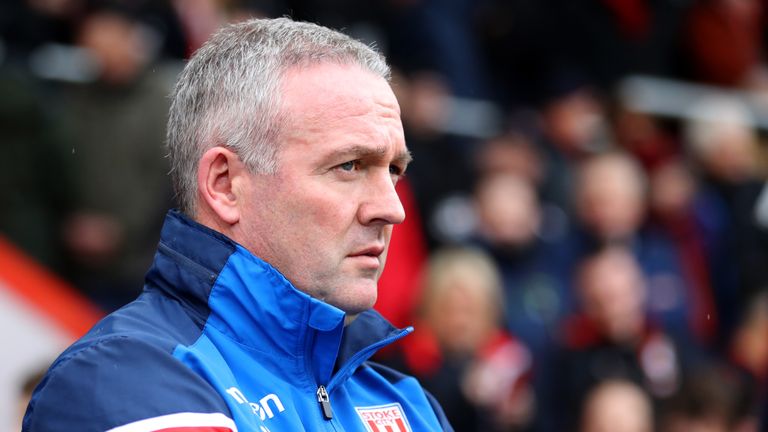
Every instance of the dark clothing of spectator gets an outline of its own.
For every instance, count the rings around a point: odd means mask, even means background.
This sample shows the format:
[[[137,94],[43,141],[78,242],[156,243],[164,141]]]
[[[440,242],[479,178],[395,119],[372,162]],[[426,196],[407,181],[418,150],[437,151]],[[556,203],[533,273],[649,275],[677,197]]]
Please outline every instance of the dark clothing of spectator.
[[[67,156],[59,147],[62,137],[53,120],[49,102],[45,97],[45,88],[42,83],[26,75],[12,66],[0,67],[0,139],[2,150],[0,161],[0,231],[19,247],[43,264],[56,271],[61,271],[60,221],[68,205],[67,187],[69,180],[62,166],[62,159]]]
[[[570,430],[571,426],[579,424],[580,410],[584,402],[584,397],[596,384],[611,379],[619,379],[631,381],[645,389],[657,399],[669,395],[676,390],[679,383],[679,359],[675,346],[667,335],[655,326],[647,325],[635,340],[623,342],[611,341],[601,333],[597,326],[584,316],[576,315],[564,322],[563,333],[563,344],[551,371],[556,378],[551,380],[553,386],[543,402],[550,409],[544,408],[547,413],[558,413],[550,426],[555,426],[554,430]]]
[[[385,360],[385,364],[417,377],[426,390],[430,392],[440,403],[455,430],[485,432],[504,430],[500,426],[494,423],[493,414],[488,408],[480,405],[467,394],[467,374],[473,365],[500,354],[497,358],[506,361],[504,369],[515,373],[511,387],[505,397],[515,397],[517,391],[525,387],[532,377],[531,359],[527,356],[527,349],[515,338],[505,332],[500,332],[473,356],[452,356],[442,351],[437,341],[426,326],[419,326],[419,330],[406,339],[398,343],[396,351]]]
[[[128,301],[137,294],[136,287],[141,285],[144,270],[151,262],[159,233],[161,216],[171,205],[170,185],[167,176],[168,168],[164,155],[165,125],[168,102],[167,97],[175,70],[157,66],[131,82],[120,86],[101,83],[67,85],[63,88],[58,118],[68,137],[61,150],[67,154],[63,165],[72,178],[70,215],[63,228],[70,247],[67,277],[107,310],[112,310]],[[108,240],[110,244],[94,247],[79,243],[86,236],[78,233],[90,232],[96,223],[107,226],[100,230],[100,240]]]

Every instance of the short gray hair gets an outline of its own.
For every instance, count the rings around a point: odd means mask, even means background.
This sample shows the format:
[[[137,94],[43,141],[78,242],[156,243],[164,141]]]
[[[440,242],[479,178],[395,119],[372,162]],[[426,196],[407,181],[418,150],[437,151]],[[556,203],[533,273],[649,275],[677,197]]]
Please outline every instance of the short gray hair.
[[[167,141],[172,180],[182,211],[193,216],[196,207],[197,171],[199,159],[206,150],[217,145],[225,146],[236,152],[252,172],[267,174],[277,171],[278,140],[281,128],[279,87],[281,78],[288,69],[326,63],[345,65],[356,65],[386,79],[390,80],[390,71],[383,56],[370,47],[339,32],[310,23],[296,22],[286,18],[272,19],[255,19],[225,26],[215,34],[194,54],[181,73],[173,92],[168,124]]]

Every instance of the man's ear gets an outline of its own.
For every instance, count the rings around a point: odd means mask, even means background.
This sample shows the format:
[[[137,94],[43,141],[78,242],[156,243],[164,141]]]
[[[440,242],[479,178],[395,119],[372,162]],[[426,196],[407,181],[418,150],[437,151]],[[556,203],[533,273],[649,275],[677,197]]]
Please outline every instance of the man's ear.
[[[240,211],[239,202],[243,177],[248,172],[245,166],[240,160],[237,154],[224,147],[216,146],[206,151],[200,159],[198,167],[198,193],[204,207],[200,210],[218,218],[220,222],[231,225],[237,223],[240,219]]]

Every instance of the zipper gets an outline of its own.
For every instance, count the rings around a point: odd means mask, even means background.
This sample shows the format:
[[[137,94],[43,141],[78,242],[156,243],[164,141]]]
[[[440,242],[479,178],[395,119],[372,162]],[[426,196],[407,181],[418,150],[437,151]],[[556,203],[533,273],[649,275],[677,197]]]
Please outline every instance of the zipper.
[[[318,388],[316,393],[318,402],[322,411],[323,415],[326,420],[332,420],[333,416],[329,395],[325,386],[321,385]]]
[[[413,327],[408,327],[394,335],[379,341],[358,352],[351,357],[349,361],[338,370],[331,378],[327,386],[323,385],[319,385],[316,392],[317,400],[320,406],[324,419],[328,421],[332,421],[333,415],[329,394],[342,379],[361,363],[361,359],[369,358],[372,353],[382,347],[402,338],[413,331]]]
[[[320,385],[324,392],[329,392],[333,390],[345,376],[349,375],[352,369],[358,367],[361,363],[361,359],[370,357],[372,352],[376,351],[383,346],[390,344],[404,337],[413,331],[413,327],[407,327],[396,334],[388,338],[379,341],[358,352],[351,357],[348,362],[341,367],[331,378],[326,389],[324,386]],[[318,389],[318,397],[319,393],[320,389]]]

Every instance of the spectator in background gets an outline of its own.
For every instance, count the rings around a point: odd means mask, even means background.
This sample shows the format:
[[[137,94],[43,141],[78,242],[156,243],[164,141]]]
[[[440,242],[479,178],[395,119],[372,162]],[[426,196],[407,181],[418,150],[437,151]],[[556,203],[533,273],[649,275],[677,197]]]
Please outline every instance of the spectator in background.
[[[654,413],[651,401],[645,390],[634,382],[618,380],[608,380],[595,386],[586,397],[581,418],[581,425],[580,432],[652,432],[654,428]]]
[[[31,66],[34,74],[46,76],[52,71],[40,70],[34,64],[42,58],[53,54],[73,68],[82,67],[77,64],[83,60],[76,54],[68,58],[73,53],[69,51],[76,45],[80,23],[92,10],[105,7],[116,7],[132,14],[151,28],[155,36],[159,51],[165,56],[177,59],[184,58],[186,41],[189,35],[185,35],[178,17],[169,0],[134,0],[130,1],[112,0],[8,0],[0,3],[0,45],[5,46],[10,61],[21,67]]]
[[[712,228],[706,203],[700,199],[698,182],[688,165],[679,159],[670,159],[651,170],[649,198],[651,228],[660,230],[670,239],[680,260],[681,270],[687,282],[689,306],[689,323],[698,344],[704,347],[712,347],[716,340],[718,327],[718,318],[711,278],[709,260],[712,253]]]
[[[604,106],[596,91],[579,78],[561,77],[554,83],[541,108],[541,142],[539,143],[545,157],[546,165],[551,176],[548,200],[566,211],[571,211],[575,165],[591,155],[605,150],[610,144],[609,130]]]
[[[621,152],[611,152],[593,156],[585,160],[579,165],[574,196],[577,225],[571,235],[569,249],[575,261],[607,245],[617,245],[627,248],[639,264],[647,282],[647,311],[677,339],[678,343],[691,339],[689,287],[671,240],[661,232],[647,229],[644,225],[647,211],[647,178],[639,164],[630,156]]]
[[[541,149],[537,144],[538,132],[533,126],[526,127],[522,124],[536,123],[536,117],[527,111],[514,114],[512,122],[514,125],[506,132],[486,140],[478,145],[475,154],[475,170],[479,179],[497,174],[511,174],[519,177],[533,186],[537,192],[542,206],[543,217],[547,219],[546,225],[550,222],[554,224],[538,234],[554,238],[562,236],[567,227],[563,218],[565,207],[556,201],[561,191],[557,183],[559,174],[553,170]]]
[[[617,243],[630,243],[638,236],[641,225],[644,221],[646,208],[646,180],[644,172],[632,157],[620,152],[613,152],[596,155],[586,159],[580,164],[574,196],[576,214],[580,223],[594,242],[598,245]]]
[[[189,57],[222,25],[226,23],[226,12],[223,1],[215,0],[171,0],[170,3],[174,10],[185,36],[186,45],[185,50],[185,57]]]
[[[59,272],[62,268],[62,252],[59,232],[60,220],[68,205],[66,172],[62,168],[62,160],[67,156],[60,147],[61,132],[51,115],[50,104],[40,83],[10,67],[0,64],[0,137],[2,152],[0,159],[0,233],[44,265]]]
[[[709,181],[737,185],[754,179],[758,173],[756,159],[757,132],[753,127],[753,116],[748,107],[740,100],[723,96],[715,96],[700,99],[688,112],[689,119],[684,125],[684,137],[687,148],[694,161],[702,168],[704,177]]]
[[[725,349],[732,332],[738,322],[741,309],[756,288],[768,285],[768,268],[765,264],[768,260],[768,213],[760,206],[765,186],[763,176],[759,169],[757,150],[757,133],[752,124],[752,115],[745,105],[738,100],[721,97],[704,98],[690,110],[690,117],[683,129],[686,146],[693,161],[699,169],[700,185],[698,199],[700,208],[699,213],[706,229],[707,261],[710,270],[720,326],[719,338],[720,348]]]
[[[481,178],[476,188],[475,201],[478,224],[478,231],[475,243],[490,254],[499,270],[506,300],[504,304],[508,328],[531,348],[539,361],[544,361],[551,350],[559,321],[570,309],[572,302],[566,281],[568,276],[564,258],[558,249],[560,240],[555,232],[558,228],[546,226],[539,200],[533,185],[528,181],[513,173],[490,173]]]
[[[531,138],[522,131],[517,131],[513,129],[504,134],[488,139],[479,146],[475,159],[477,172],[484,176],[509,173],[517,175],[539,188],[550,174],[542,157]]]
[[[585,395],[598,384],[608,379],[624,379],[639,385],[658,400],[673,394],[679,384],[680,358],[672,339],[646,315],[645,301],[647,297],[646,280],[639,265],[629,250],[620,246],[612,246],[598,252],[583,261],[579,267],[577,286],[582,310],[564,322],[562,344],[555,367],[551,371],[554,375],[547,398],[550,413],[559,413],[555,430],[566,430],[569,425],[578,424],[579,409],[583,404]]]
[[[758,293],[751,298],[742,315],[741,321],[738,325],[731,341],[729,359],[744,375],[745,380],[751,388],[755,400],[764,399],[768,394],[768,291],[763,291]]]
[[[606,133],[608,132],[605,114],[605,109],[595,90],[577,78],[565,77],[561,79],[566,82],[552,84],[557,87],[542,108],[543,133],[556,150],[562,154],[569,160],[578,160],[583,157],[604,149],[609,143]]]
[[[526,347],[503,328],[503,293],[497,269],[487,255],[475,249],[445,249],[436,252],[430,257],[424,277],[416,331],[411,337],[402,341],[399,352],[389,361],[392,366],[415,375],[440,402],[453,426],[460,431],[502,431],[523,429],[531,421],[535,407],[533,395],[529,382],[532,371],[532,359]]]
[[[658,166],[675,157],[681,153],[679,141],[663,127],[660,119],[650,114],[635,110],[623,104],[614,104],[611,115],[611,127],[617,146],[635,157],[647,171],[652,171]]]
[[[77,38],[78,45],[88,52],[97,68],[97,79],[93,82],[62,84],[57,117],[68,139],[63,140],[64,165],[72,180],[70,210],[62,225],[64,243],[69,260],[66,276],[107,310],[112,310],[133,298],[142,282],[144,269],[150,264],[159,234],[159,221],[171,203],[171,194],[166,175],[168,171],[163,146],[169,92],[178,69],[175,64],[154,62],[152,31],[123,9],[104,8],[92,10],[82,22]]]
[[[537,187],[546,190],[545,177],[546,167],[540,155],[525,135],[513,132],[488,141],[479,149],[476,160],[480,177],[475,187],[474,198],[477,227],[472,243],[487,251],[494,260],[500,272],[505,295],[505,315],[508,329],[528,346],[539,370],[550,369],[560,321],[572,310],[573,298],[569,289],[570,268],[563,244],[568,228],[567,217],[560,208],[540,199]],[[549,386],[550,374],[534,375],[533,382],[536,393],[541,393]]]
[[[711,365],[689,371],[679,392],[663,404],[660,410],[660,432],[757,432],[757,419],[753,410],[755,402],[741,377],[728,367]]]
[[[176,23],[183,36],[185,44],[183,57],[188,58],[220,27],[226,23],[237,22],[250,18],[273,16],[281,16],[280,10],[287,8],[282,0],[165,0],[161,3],[167,3],[167,8],[173,11]],[[144,0],[150,5],[154,0]]]

